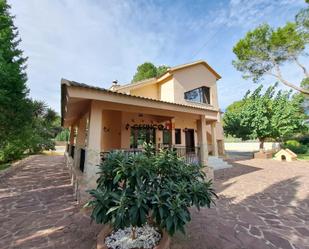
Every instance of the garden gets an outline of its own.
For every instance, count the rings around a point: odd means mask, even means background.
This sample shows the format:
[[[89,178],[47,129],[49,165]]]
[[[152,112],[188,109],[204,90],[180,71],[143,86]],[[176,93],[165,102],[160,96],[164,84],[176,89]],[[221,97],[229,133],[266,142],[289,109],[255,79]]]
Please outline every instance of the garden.
[[[148,144],[142,153],[136,154],[126,154],[120,151],[110,152],[100,166],[99,177],[97,181],[97,188],[89,191],[92,198],[85,206],[92,209],[91,218],[97,223],[110,227],[103,238],[104,248],[120,249],[135,248],[167,248],[168,237],[173,235],[178,231],[185,233],[185,225],[191,220],[190,211],[191,207],[201,208],[206,207],[210,208],[217,196],[212,186],[212,181],[207,179],[202,166],[194,164],[186,164],[173,150],[162,150],[155,154],[152,146]]]

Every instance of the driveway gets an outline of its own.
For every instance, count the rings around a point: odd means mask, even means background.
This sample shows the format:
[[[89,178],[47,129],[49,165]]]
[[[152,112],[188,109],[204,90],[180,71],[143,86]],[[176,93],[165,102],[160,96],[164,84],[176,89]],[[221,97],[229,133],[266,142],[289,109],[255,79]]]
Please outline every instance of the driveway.
[[[91,249],[95,243],[96,235],[99,230],[95,224],[90,225],[90,221],[89,217],[80,212],[73,197],[73,189],[70,183],[70,177],[68,172],[64,165],[64,156],[37,156],[27,162],[23,167],[17,169],[8,175],[0,178],[0,249],[13,248],[19,249],[34,248],[40,248],[44,249],[53,248],[57,249],[68,248],[76,248]]]
[[[171,249],[270,249],[278,248],[289,249],[309,249],[309,162],[301,162],[283,163],[270,160],[252,160],[233,161],[233,168],[218,170],[215,174],[215,185],[220,198],[212,209],[192,210],[192,222],[187,226],[187,235],[177,234],[172,240]],[[0,249],[13,248],[52,248],[59,249],[63,248],[86,249],[94,248],[97,234],[100,230],[100,226],[90,223],[89,217],[80,211],[73,197],[73,189],[70,183],[70,177],[64,165],[64,156],[36,156],[25,165],[0,179]]]
[[[215,171],[215,185],[220,198],[213,209],[192,210],[192,221],[187,228],[187,235],[178,234],[173,238],[172,249],[261,249],[271,249],[275,248],[290,249],[309,249],[309,161],[281,162],[270,160],[266,160],[250,159],[252,160],[232,161],[233,168]]]

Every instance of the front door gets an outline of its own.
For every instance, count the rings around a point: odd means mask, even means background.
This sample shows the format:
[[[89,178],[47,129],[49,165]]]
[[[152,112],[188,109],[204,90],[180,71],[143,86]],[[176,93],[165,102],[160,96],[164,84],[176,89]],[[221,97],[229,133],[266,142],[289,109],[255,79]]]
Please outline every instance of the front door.
[[[187,129],[185,133],[185,140],[186,150],[187,154],[189,152],[194,152],[195,143],[194,138],[194,129]]]

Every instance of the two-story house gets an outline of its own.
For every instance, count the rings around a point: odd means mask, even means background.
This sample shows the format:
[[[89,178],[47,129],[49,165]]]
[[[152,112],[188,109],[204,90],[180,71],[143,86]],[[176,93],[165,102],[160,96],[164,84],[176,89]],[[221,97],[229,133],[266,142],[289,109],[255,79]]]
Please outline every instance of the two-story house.
[[[183,159],[194,163],[198,162],[207,165],[208,155],[218,156],[224,154],[223,137],[223,131],[220,119],[220,111],[218,103],[217,81],[222,77],[204,61],[198,61],[193,63],[173,67],[161,76],[130,84],[120,85],[116,82],[108,89],[93,86],[68,80],[62,79],[61,84],[62,126],[70,128],[70,140],[66,155],[69,162],[73,165],[72,169],[73,175],[78,181],[81,188],[86,188],[94,187],[96,176],[97,166],[105,152],[116,150],[123,150],[129,153],[136,153],[141,149],[144,142],[151,142],[158,149],[168,147],[173,147]]]

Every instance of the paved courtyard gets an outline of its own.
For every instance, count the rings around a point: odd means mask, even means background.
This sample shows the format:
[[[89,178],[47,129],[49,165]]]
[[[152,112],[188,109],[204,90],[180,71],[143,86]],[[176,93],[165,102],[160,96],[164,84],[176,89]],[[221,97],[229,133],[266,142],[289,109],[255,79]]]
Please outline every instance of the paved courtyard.
[[[283,163],[270,160],[241,160],[233,163],[233,168],[216,171],[216,188],[220,198],[217,202],[217,206],[211,209],[203,209],[199,212],[192,210],[192,221],[187,228],[187,235],[178,234],[173,238],[171,249],[250,249],[287,248],[302,249],[309,248],[309,162],[303,162]],[[59,249],[63,248],[88,249],[94,248],[96,235],[100,229],[98,225],[90,224],[90,218],[80,212],[73,197],[73,190],[70,184],[70,178],[64,163],[62,156],[36,156],[24,166],[0,179],[0,249],[13,248],[52,248]]]
[[[74,248],[91,249],[96,241],[97,228],[95,224],[90,225],[90,221],[89,217],[80,213],[73,196],[73,189],[70,183],[70,177],[67,170],[64,166],[64,160],[63,156],[36,156],[24,166],[16,170],[10,174],[0,178],[0,249],[12,248],[21,249],[32,248],[53,249]]]
[[[186,237],[179,233],[173,240],[172,249],[270,249],[278,248],[287,249],[309,249],[309,162],[301,161],[288,163],[269,160],[262,160],[253,159],[234,162],[235,167],[216,171],[215,175],[217,192],[220,198],[215,208],[211,209],[204,209],[199,212],[192,210],[192,222],[188,225]]]

